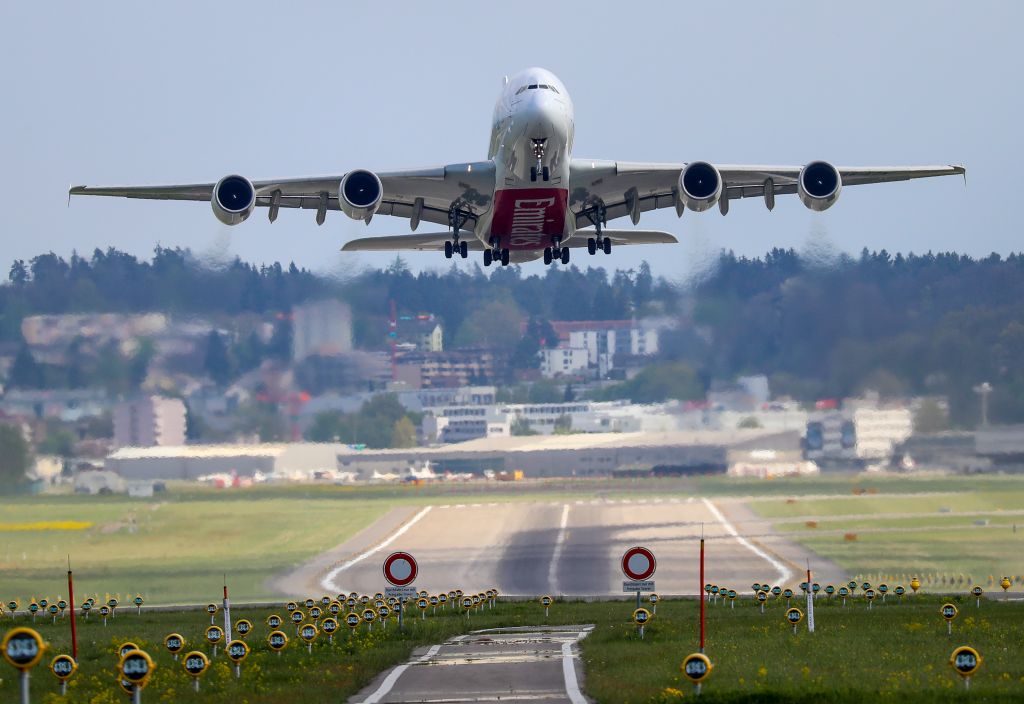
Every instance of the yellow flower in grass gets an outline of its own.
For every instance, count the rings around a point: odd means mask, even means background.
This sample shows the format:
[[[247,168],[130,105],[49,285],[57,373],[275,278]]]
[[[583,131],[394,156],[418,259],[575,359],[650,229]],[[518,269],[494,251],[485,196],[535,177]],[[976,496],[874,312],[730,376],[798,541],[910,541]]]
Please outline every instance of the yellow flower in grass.
[[[758,671],[758,676],[763,677],[767,676],[767,669],[765,666],[761,666]]]
[[[669,698],[681,698],[684,696],[682,691],[678,689],[670,687],[666,687],[663,691],[663,696]]]

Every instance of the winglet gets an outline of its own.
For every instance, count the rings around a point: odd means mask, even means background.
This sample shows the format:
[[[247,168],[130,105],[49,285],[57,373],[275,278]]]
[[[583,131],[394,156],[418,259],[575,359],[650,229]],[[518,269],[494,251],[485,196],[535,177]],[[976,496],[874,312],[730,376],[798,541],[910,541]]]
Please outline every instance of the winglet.
[[[72,193],[73,186],[69,183],[68,192],[68,200],[67,207],[70,208],[71,197]]]

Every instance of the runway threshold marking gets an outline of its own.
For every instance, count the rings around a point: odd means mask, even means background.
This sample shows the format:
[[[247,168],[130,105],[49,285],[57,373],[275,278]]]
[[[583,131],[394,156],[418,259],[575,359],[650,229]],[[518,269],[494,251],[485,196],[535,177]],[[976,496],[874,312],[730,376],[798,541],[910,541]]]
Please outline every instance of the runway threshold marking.
[[[741,536],[715,505],[708,498],[702,498],[703,503],[715,517],[726,531],[739,543],[756,555],[767,561],[772,567],[778,571],[779,575],[778,583],[786,583],[792,575],[792,571],[788,567],[771,556]]]
[[[561,516],[559,530],[557,535],[554,549],[549,567],[548,578],[549,588],[552,593],[558,593],[557,574],[557,566],[562,553],[566,536],[566,532],[570,508],[569,504],[563,504],[563,510]]]
[[[434,506],[426,506],[404,525],[382,542],[330,571],[321,582],[321,586],[329,592],[338,590],[333,583],[334,579],[342,572],[388,546],[403,535],[425,516]]]
[[[430,647],[427,652],[413,663],[405,663],[394,668],[390,674],[385,679],[377,690],[364,700],[364,704],[375,704],[383,699],[390,691],[404,672],[413,664],[425,662],[434,657],[440,650],[442,645],[438,644]]]

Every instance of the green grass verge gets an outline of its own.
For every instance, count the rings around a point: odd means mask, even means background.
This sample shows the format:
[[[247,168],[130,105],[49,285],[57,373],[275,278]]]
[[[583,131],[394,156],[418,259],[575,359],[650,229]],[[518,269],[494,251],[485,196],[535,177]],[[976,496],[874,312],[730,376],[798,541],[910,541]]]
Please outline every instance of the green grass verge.
[[[865,495],[857,497],[816,498],[802,498],[751,502],[751,508],[761,516],[767,518],[790,518],[806,516],[835,516],[886,513],[935,514],[944,509],[953,512],[997,512],[1001,510],[1024,510],[1024,479],[1017,489],[1007,487],[1000,491],[969,489],[965,487],[959,492],[918,496],[908,495]]]
[[[963,684],[947,663],[954,646],[967,643],[979,650],[985,660],[971,684],[970,700],[978,702],[1018,702],[1024,687],[1024,648],[1019,637],[1024,627],[1024,603],[987,601],[977,610],[972,599],[955,598],[961,611],[951,639],[937,611],[941,598],[919,596],[899,604],[876,604],[870,611],[859,598],[846,607],[818,601],[816,634],[807,634],[803,624],[795,636],[784,620],[785,601],[771,601],[763,616],[749,598],[738,602],[736,608],[709,605],[707,651],[715,668],[705,684],[701,700],[715,702],[829,701],[834,702],[951,702],[964,700]],[[387,631],[361,629],[353,638],[341,633],[333,645],[318,639],[311,654],[295,638],[280,657],[266,649],[265,612],[235,610],[235,618],[247,617],[257,625],[248,640],[253,650],[238,681],[222,652],[202,680],[200,697],[193,695],[190,680],[162,646],[163,637],[172,630],[184,634],[190,648],[210,651],[199,644],[209,618],[201,612],[135,615],[130,609],[104,625],[94,616],[80,629],[80,670],[69,686],[69,700],[103,704],[125,701],[114,681],[117,645],[128,638],[147,649],[158,665],[142,701],[269,702],[300,698],[305,704],[343,701],[369,683],[378,672],[407,658],[415,646],[438,642],[472,628],[539,624],[543,620],[541,607],[534,603],[500,603],[497,609],[466,617],[446,612],[422,621],[412,618],[401,636],[390,622]],[[662,601],[641,642],[629,621],[630,603],[555,603],[550,616],[550,624],[596,624],[593,633],[582,642],[586,692],[598,702],[674,701],[691,698],[693,688],[679,673],[680,660],[696,649],[698,603],[689,599]],[[48,656],[69,650],[67,622],[40,619],[37,628],[52,647]],[[33,701],[57,703],[57,683],[41,665],[32,677]],[[0,683],[0,701],[16,701],[17,678],[4,663]],[[6,616],[0,634],[10,625]]]

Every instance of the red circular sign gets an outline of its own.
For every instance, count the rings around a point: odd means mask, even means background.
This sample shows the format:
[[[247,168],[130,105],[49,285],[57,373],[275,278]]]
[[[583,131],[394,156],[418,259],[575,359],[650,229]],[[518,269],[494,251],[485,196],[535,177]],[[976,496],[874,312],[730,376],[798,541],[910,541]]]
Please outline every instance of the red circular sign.
[[[394,552],[385,559],[383,567],[383,573],[386,580],[394,586],[401,587],[412,584],[415,580],[418,574],[418,566],[416,561],[413,556],[405,552]]]
[[[648,548],[636,546],[626,551],[622,558],[621,565],[623,573],[630,579],[636,581],[641,581],[649,579],[654,573],[656,568],[656,560],[652,552]]]

